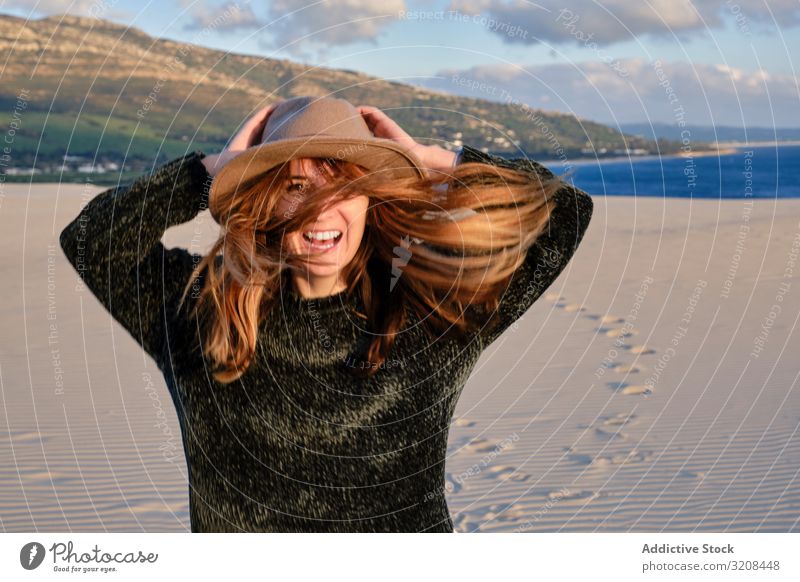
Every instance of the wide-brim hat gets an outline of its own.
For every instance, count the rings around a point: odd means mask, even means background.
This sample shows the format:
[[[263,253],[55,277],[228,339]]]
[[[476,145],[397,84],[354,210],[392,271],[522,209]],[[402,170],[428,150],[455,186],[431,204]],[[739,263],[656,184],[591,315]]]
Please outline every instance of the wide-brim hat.
[[[345,99],[329,97],[310,97],[302,96],[281,101],[270,113],[262,133],[261,142],[244,150],[226,163],[215,176],[211,186],[211,195],[235,190],[242,184],[288,160],[300,157],[321,157],[338,159],[358,164],[373,172],[378,172],[388,180],[407,177],[426,177],[427,173],[418,156],[394,140],[375,137],[357,109]]]

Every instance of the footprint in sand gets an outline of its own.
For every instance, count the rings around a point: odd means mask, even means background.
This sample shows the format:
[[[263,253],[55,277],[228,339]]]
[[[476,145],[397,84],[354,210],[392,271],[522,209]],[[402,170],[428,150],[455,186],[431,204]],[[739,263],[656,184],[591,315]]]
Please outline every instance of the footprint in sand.
[[[20,445],[44,443],[54,438],[46,434],[34,431],[19,431],[11,433],[11,440],[13,444],[18,444]]]
[[[471,447],[487,440],[480,437],[475,437],[463,436],[456,439],[451,443],[448,444],[448,454],[452,454],[452,455],[472,452]]]
[[[609,324],[620,323],[624,322],[624,318],[610,314],[586,314],[585,317],[597,321],[601,324]]]
[[[530,475],[517,471],[517,468],[513,466],[497,466],[491,468],[484,472],[487,478],[499,480],[504,480],[507,478],[510,480],[523,482],[530,478]]]
[[[628,438],[628,435],[618,430],[608,430],[603,428],[595,428],[595,435],[599,438],[603,440],[624,440]]]
[[[563,307],[564,311],[569,312],[576,312],[583,311],[587,310],[581,305],[579,304],[565,304],[567,305],[563,305]]]
[[[588,465],[592,464],[593,458],[591,455],[583,453],[571,452],[569,453],[568,458],[573,461],[580,465]]]
[[[458,493],[463,488],[461,483],[456,480],[453,474],[447,473],[445,480],[445,486],[444,486],[446,494],[451,494]]]
[[[482,525],[480,517],[472,512],[468,513],[465,512],[454,515],[453,518],[454,530],[459,533],[470,533],[479,532]]]
[[[467,438],[458,445],[454,445],[452,448],[454,452],[453,454],[464,453],[483,453],[492,452],[498,450],[501,441],[496,441],[481,437],[470,438],[472,439]],[[511,448],[512,444],[507,444],[502,448]]]
[[[634,449],[625,453],[610,455],[604,455],[596,457],[589,466],[596,468],[603,468],[628,464],[635,464],[647,461],[652,457],[652,452],[642,452]]]
[[[612,363],[609,367],[611,370],[617,373],[639,373],[642,369],[641,367],[634,365],[627,365],[620,363]]]
[[[675,475],[680,478],[701,479],[705,478],[705,472],[701,471],[681,470]]]
[[[513,505],[509,506],[501,504],[493,504],[493,505],[477,508],[474,513],[473,517],[479,518],[485,522],[491,521],[502,522],[516,521],[529,515],[530,511],[518,505]]]
[[[628,385],[623,388],[619,391],[624,395],[648,395],[653,393],[652,387],[647,385]]]
[[[574,491],[561,489],[559,490],[551,491],[546,496],[549,501],[553,501],[574,503],[582,501],[586,502],[603,496],[601,493],[589,490],[580,490]]]
[[[459,427],[471,427],[476,425],[476,422],[465,418],[457,418],[452,422],[452,426]]]
[[[464,448],[472,449],[478,446],[488,442],[488,439],[481,437],[475,437],[466,441]]]
[[[551,292],[544,294],[544,298],[549,301],[558,301],[562,299],[563,299],[563,297],[556,293]]]
[[[19,477],[24,483],[26,487],[56,487],[68,485],[79,481],[79,476],[53,470],[49,471],[45,470],[36,469],[34,470],[20,470]]]
[[[464,448],[472,452],[481,453],[499,452],[501,450],[510,449],[514,447],[513,443],[507,443],[502,441],[494,440],[480,439],[481,442],[473,441]]]
[[[641,355],[652,354],[656,353],[655,350],[645,345],[638,345],[629,347],[629,352],[634,354]]]
[[[603,424],[606,426],[619,426],[636,424],[639,421],[635,421],[636,415],[632,413],[620,413],[616,415],[605,419],[604,418]]]
[[[633,385],[623,382],[608,382],[607,385],[612,389],[624,395],[650,395],[653,391],[651,387],[647,385]]]
[[[618,328],[614,329],[610,329],[604,333],[608,337],[616,338],[619,337],[626,337],[638,334],[637,331],[624,328]]]

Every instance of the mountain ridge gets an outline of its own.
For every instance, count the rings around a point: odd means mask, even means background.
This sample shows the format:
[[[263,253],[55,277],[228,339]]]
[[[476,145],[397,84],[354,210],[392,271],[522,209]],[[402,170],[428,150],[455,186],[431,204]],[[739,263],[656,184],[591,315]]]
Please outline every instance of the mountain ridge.
[[[381,108],[421,143],[435,143],[450,149],[464,143],[499,155],[528,155],[546,158],[615,155],[622,153],[675,153],[679,143],[626,135],[601,124],[569,115],[434,91],[349,70],[338,70],[253,55],[229,53],[195,44],[154,37],[141,30],[98,18],[59,14],[33,20],[0,14],[0,37],[10,53],[0,74],[0,105],[10,111],[22,88],[29,92],[28,103],[13,146],[12,166],[67,171],[63,157],[84,158],[93,164],[105,159],[133,173],[194,149],[218,152],[250,112],[274,101],[301,95],[331,95]],[[538,118],[538,127],[526,117],[534,111]],[[541,123],[550,130],[551,140],[542,134]]]

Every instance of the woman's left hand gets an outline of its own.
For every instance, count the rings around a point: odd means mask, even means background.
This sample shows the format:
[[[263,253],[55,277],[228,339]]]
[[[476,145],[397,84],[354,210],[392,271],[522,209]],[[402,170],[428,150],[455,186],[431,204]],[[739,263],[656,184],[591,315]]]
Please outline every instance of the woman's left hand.
[[[215,176],[225,164],[245,150],[261,143],[262,134],[269,117],[280,102],[276,102],[260,109],[246,120],[242,127],[231,139],[227,147],[221,153],[208,155],[203,159],[203,163],[211,176]]]
[[[361,105],[356,108],[362,116],[375,137],[393,140],[417,156],[423,167],[436,170],[449,169],[452,165],[455,158],[455,153],[435,145],[427,146],[417,142],[391,118],[377,107]]]

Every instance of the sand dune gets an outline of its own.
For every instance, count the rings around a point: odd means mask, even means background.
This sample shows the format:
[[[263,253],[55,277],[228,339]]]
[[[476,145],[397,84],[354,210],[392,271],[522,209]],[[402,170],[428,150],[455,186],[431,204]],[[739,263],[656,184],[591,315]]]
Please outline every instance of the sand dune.
[[[756,201],[750,214],[741,201],[635,199],[624,197],[596,197],[594,220],[576,257],[544,297],[483,355],[460,401],[450,434],[447,499],[458,531],[800,531],[800,392],[797,388],[799,341],[800,292],[795,281],[800,272],[800,200]],[[175,412],[157,368],[86,290],[76,290],[78,278],[58,248],[58,232],[99,189],[72,185],[35,185],[9,184],[0,205],[7,259],[0,266],[5,283],[0,342],[0,463],[0,526],[5,531],[187,531],[189,526],[186,475]],[[205,252],[216,230],[207,212],[165,236],[166,243]]]

